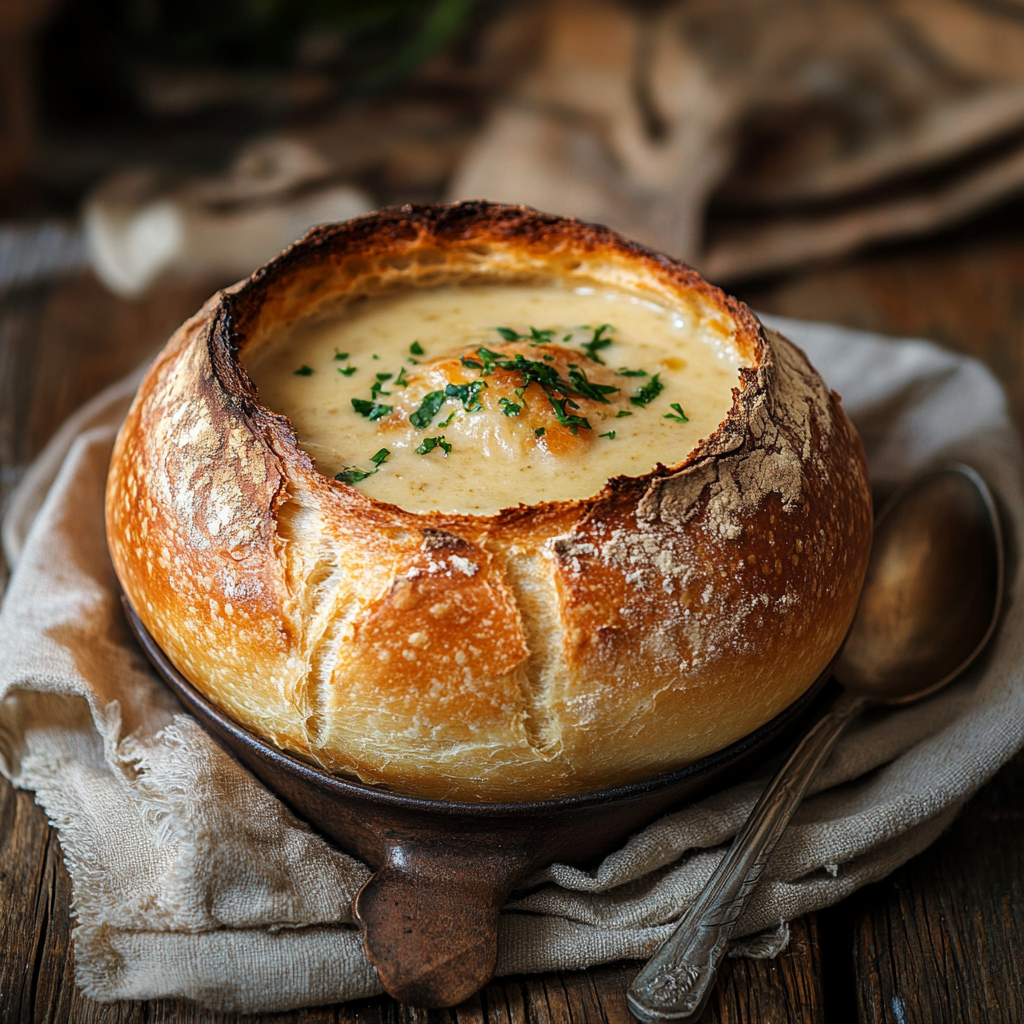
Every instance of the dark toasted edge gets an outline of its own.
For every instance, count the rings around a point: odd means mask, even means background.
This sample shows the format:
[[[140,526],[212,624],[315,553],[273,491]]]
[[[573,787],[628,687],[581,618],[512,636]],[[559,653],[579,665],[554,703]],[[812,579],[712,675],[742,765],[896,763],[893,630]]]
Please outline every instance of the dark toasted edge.
[[[717,431],[694,448],[683,462],[667,467],[661,464],[644,476],[612,478],[598,494],[582,499],[508,508],[492,516],[414,513],[372,498],[350,485],[327,480],[331,487],[391,515],[441,523],[493,521],[509,524],[540,512],[557,515],[575,509],[584,514],[605,503],[639,498],[653,482],[734,451],[748,439],[749,410],[759,386],[771,389],[775,365],[763,325],[746,305],[714,286],[688,265],[627,239],[607,227],[541,212],[528,207],[467,200],[451,204],[416,204],[385,208],[343,222],[315,227],[247,279],[220,293],[204,337],[213,377],[226,399],[274,451],[296,462],[305,472],[318,473],[311,460],[301,448],[288,418],[261,405],[257,390],[238,358],[270,295],[313,267],[357,256],[371,260],[418,247],[455,250],[483,243],[502,245],[534,255],[599,254],[622,258],[683,291],[696,292],[731,314],[755,367],[741,369],[741,386],[733,390],[733,405]]]

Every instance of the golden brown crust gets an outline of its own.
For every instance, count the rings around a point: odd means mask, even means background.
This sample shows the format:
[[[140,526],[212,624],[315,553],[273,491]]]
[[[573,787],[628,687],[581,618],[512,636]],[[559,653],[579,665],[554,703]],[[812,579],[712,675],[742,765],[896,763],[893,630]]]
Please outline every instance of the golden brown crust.
[[[871,512],[863,451],[847,418],[802,353],[693,271],[600,228],[519,208],[465,202],[445,207],[404,207],[317,229],[240,285],[218,295],[176,334],[144,380],[115,447],[107,493],[108,540],[119,579],[142,621],[187,678],[235,718],[283,747],[333,769],[416,795],[462,799],[539,799],[631,781],[693,761],[753,731],[804,692],[834,654],[852,618],[870,547]],[[726,421],[682,463],[639,478],[617,478],[591,499],[504,510],[496,516],[409,513],[318,474],[285,420],[262,407],[237,353],[353,296],[454,282],[527,280],[555,276],[597,280],[687,306],[736,345],[749,366]]]

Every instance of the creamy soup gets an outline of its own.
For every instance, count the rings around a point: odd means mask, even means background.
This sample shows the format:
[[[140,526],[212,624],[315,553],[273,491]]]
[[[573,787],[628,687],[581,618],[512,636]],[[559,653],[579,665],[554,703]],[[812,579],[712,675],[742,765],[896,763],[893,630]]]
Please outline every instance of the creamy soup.
[[[644,475],[657,466],[680,464],[699,441],[713,434],[730,409],[742,364],[727,327],[718,320],[701,322],[687,311],[667,308],[640,296],[602,287],[489,285],[416,290],[353,302],[341,316],[302,326],[242,357],[264,405],[287,416],[320,472],[408,510],[492,514],[506,507],[594,496],[612,477]]]

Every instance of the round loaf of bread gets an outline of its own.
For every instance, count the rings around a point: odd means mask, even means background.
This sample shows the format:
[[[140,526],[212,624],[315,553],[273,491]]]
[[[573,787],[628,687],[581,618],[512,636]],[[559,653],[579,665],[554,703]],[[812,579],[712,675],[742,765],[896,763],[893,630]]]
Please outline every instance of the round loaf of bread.
[[[116,443],[107,488],[108,547],[126,595],[155,640],[200,692],[252,732],[328,770],[411,795],[477,801],[536,800],[637,781],[693,762],[758,729],[806,691],[833,658],[853,618],[871,543],[871,505],[862,445],[839,404],[802,352],[690,269],[601,228],[516,207],[464,203],[388,210],[315,230],[238,286],[217,294],[173,336],[143,381]],[[411,337],[402,371],[374,374],[369,341],[361,359],[335,348],[332,365],[297,365],[289,376],[326,389],[374,379],[366,400],[327,411],[383,447],[358,470],[338,468],[296,429],[303,409],[267,408],[261,400],[283,379],[264,367],[308,327],[384,302],[426,297],[436,304],[497,287],[519,297],[533,287],[587,298],[609,288],[639,308],[667,312],[681,337],[696,335],[730,358],[724,403],[703,428],[664,389],[672,374],[606,363],[609,325],[580,333],[498,327],[496,341],[432,351]],[[636,473],[611,471],[596,484],[583,472],[627,437],[634,446],[678,428]],[[491,490],[475,505],[452,480],[464,452]],[[385,489],[427,466],[415,500]],[[525,471],[542,463],[554,469],[545,477]],[[662,367],[682,367],[686,360],[665,356]]]

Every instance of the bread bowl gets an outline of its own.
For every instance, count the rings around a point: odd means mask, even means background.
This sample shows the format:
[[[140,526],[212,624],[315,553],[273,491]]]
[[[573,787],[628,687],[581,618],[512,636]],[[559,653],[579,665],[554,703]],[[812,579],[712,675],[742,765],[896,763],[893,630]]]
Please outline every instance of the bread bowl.
[[[473,801],[532,800],[582,793],[642,779],[695,761],[758,728],[804,693],[832,658],[852,620],[870,548],[871,510],[862,447],[839,403],[799,350],[688,268],[597,227],[516,207],[464,204],[393,209],[314,230],[246,281],[217,295],[173,336],[142,384],[115,445],[107,489],[107,535],[115,570],[141,621],[185,677],[230,716],[278,746],[333,772],[414,796]],[[264,404],[251,376],[311,330],[410,295],[495,288],[624,295],[675,315],[684,331],[733,355],[736,379],[709,430],[666,451],[661,441],[650,465],[549,499],[509,482],[507,507],[436,498],[401,506],[368,493],[370,457],[333,480],[313,444],[297,435],[289,419]],[[670,393],[633,405],[654,372],[631,382],[570,333],[530,346],[522,315],[515,340],[453,339],[451,346],[409,364],[411,404],[372,393],[390,412],[349,418],[380,429],[393,448],[433,435],[440,416],[412,432],[408,422],[448,366],[467,372],[453,386],[485,380],[487,409],[453,398],[467,446],[477,423],[563,440],[540,453],[557,467],[594,456],[598,424],[570,422],[636,409],[638,421],[676,425]],[[529,346],[549,355],[558,381],[553,390],[518,373],[512,361]],[[446,459],[436,445],[426,452],[442,491],[459,449]],[[528,415],[506,412],[517,385],[529,413],[548,417],[543,436]],[[586,397],[586,381],[620,391],[604,401]],[[492,472],[500,479],[525,449],[514,447]],[[342,373],[301,362],[295,378]]]

